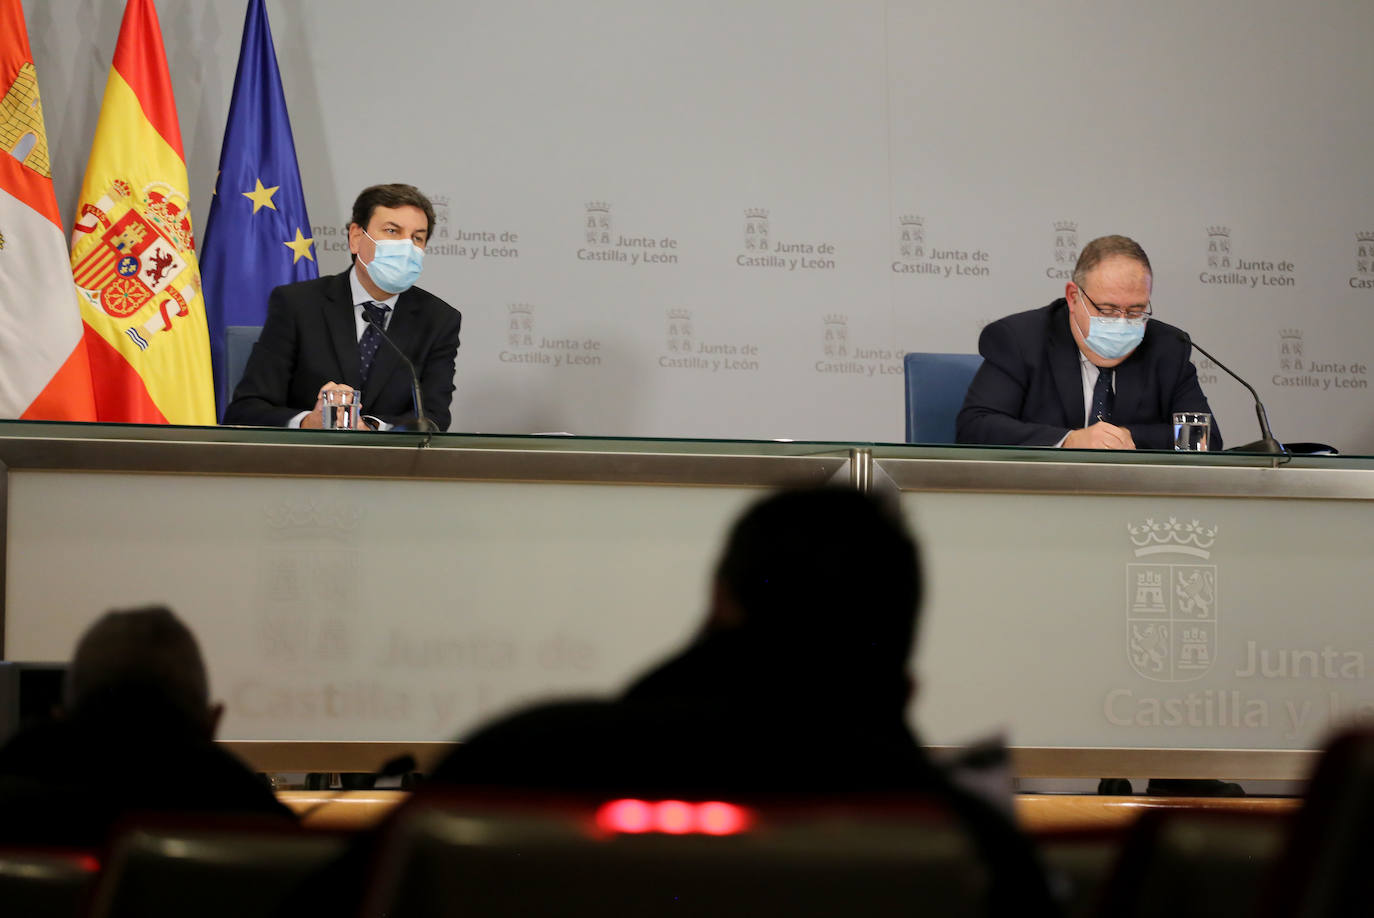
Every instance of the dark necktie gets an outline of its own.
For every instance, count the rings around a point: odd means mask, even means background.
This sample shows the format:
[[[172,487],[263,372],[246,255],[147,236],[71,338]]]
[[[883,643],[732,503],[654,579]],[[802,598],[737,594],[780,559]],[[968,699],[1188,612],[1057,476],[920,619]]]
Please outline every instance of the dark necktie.
[[[362,305],[364,315],[369,321],[359,341],[359,370],[360,388],[365,387],[377,352],[381,342],[381,335],[372,323],[385,327],[386,319],[390,307],[383,304],[371,302]]]
[[[1099,373],[1093,392],[1092,405],[1086,425],[1091,425],[1099,421],[1112,422],[1114,403],[1114,395],[1112,385],[1114,370],[1102,369]]]

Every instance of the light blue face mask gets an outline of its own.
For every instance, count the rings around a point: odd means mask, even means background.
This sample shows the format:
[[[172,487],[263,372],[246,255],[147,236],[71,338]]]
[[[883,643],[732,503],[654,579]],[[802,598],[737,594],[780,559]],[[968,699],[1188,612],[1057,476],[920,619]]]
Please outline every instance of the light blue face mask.
[[[364,235],[375,243],[375,251],[373,261],[364,264],[369,277],[384,291],[391,294],[399,294],[410,288],[419,279],[423,265],[423,250],[409,240],[375,240],[364,230]]]
[[[1143,340],[1146,319],[1108,318],[1089,316],[1089,332],[1085,337],[1085,342],[1094,352],[1107,359],[1116,359],[1124,357],[1133,351]]]

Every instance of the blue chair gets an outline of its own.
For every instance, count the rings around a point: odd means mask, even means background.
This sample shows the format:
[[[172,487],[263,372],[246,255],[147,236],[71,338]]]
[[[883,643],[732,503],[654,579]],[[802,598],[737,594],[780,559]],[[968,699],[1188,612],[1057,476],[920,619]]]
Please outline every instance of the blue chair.
[[[251,351],[261,332],[261,326],[226,326],[226,367],[230,383],[229,390],[231,394],[242,377]]]
[[[955,442],[956,421],[969,385],[982,362],[981,355],[950,353],[907,353],[904,359],[906,424],[905,437],[907,443],[951,444]]]

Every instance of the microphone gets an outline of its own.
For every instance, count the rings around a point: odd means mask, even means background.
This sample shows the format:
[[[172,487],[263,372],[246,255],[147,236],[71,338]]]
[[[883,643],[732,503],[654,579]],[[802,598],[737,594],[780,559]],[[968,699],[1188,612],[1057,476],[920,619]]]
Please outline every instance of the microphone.
[[[409,373],[412,385],[412,399],[418,427],[420,431],[428,435],[437,431],[437,426],[424,415],[421,390],[417,372],[412,362],[390,337],[382,326],[377,322],[364,309],[363,316],[401,360]],[[428,445],[428,436],[422,445]]]
[[[1202,353],[1220,368],[1244,386],[1254,398],[1257,417],[1262,439],[1237,447],[1233,447],[1227,451],[1252,452],[1279,455],[1287,454],[1287,450],[1274,437],[1270,427],[1265,409],[1256,390],[1252,386],[1205,349],[1192,340],[1186,331],[1179,329],[1177,333],[1179,340]]]
[[[417,770],[417,761],[411,754],[405,753],[387,761],[375,775],[375,778],[387,778],[407,775]],[[327,796],[302,810],[298,815],[299,822],[304,823],[306,819],[324,807],[340,798],[345,791],[344,787],[337,790],[327,792]]]

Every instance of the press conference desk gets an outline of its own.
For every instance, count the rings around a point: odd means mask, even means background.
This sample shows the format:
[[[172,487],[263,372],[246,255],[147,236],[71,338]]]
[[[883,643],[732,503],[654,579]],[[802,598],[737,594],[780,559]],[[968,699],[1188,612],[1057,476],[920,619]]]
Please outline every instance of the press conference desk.
[[[1374,459],[1299,457],[1283,464],[1268,457],[852,444],[438,435],[424,447],[419,435],[0,422],[4,543],[4,659],[61,660],[93,616],[110,607],[165,600],[190,622],[204,644],[214,693],[228,704],[222,735],[264,770],[370,770],[403,749],[435,756],[445,741],[509,706],[552,693],[608,692],[694,633],[724,528],[742,507],[769,488],[830,482],[897,495],[922,541],[930,587],[916,661],[923,690],[911,713],[929,743],[949,746],[1004,730],[1021,776],[1301,778],[1330,727],[1374,710],[1369,616],[1374,577],[1366,546],[1374,523]]]
[[[1205,810],[1233,813],[1252,813],[1279,816],[1295,812],[1301,804],[1300,799],[1259,797],[1229,798],[1113,797],[1066,795],[1018,794],[1014,799],[1016,822],[1028,833],[1044,836],[1056,833],[1125,830],[1148,810],[1185,808],[1192,811]],[[410,793],[398,790],[334,791],[282,790],[277,792],[278,799],[301,817],[304,825],[319,829],[349,831],[373,828],[407,800]]]

